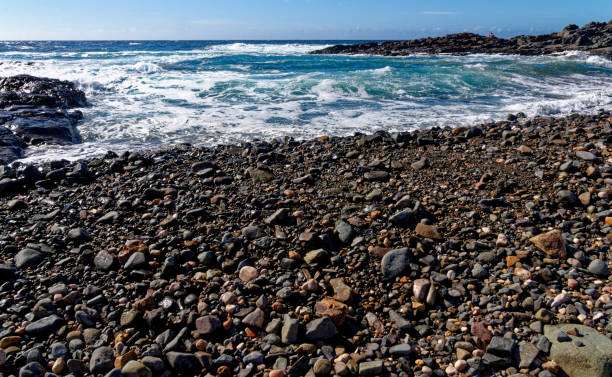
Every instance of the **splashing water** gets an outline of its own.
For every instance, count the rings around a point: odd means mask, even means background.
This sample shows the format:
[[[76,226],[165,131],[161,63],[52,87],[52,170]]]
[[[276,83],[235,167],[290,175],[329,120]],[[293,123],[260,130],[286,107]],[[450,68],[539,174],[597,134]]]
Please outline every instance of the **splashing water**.
[[[612,105],[612,61],[579,52],[569,52],[555,56],[476,55],[462,56],[424,56],[396,57],[307,55],[308,51],[325,47],[338,41],[317,41],[257,42],[139,41],[135,42],[0,42],[0,76],[27,74],[71,80],[87,94],[91,106],[83,110],[86,118],[78,125],[85,143],[66,147],[43,146],[27,149],[28,159],[79,158],[111,150],[118,151],[160,147],[182,142],[206,145],[291,135],[298,139],[326,135],[347,135],[355,132],[394,131],[451,125],[466,125],[501,119],[508,113],[521,111],[529,115],[562,115],[574,112],[593,112]]]

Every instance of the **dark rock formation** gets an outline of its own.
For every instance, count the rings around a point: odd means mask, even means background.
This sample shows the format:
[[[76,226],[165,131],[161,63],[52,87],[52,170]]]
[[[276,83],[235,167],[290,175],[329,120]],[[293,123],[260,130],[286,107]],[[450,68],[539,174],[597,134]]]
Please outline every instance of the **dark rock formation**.
[[[7,163],[23,156],[23,150],[26,146],[46,143],[51,144],[70,144],[80,142],[81,138],[76,128],[76,124],[83,117],[80,111],[69,111],[69,109],[86,106],[87,102],[83,92],[75,88],[73,83],[54,79],[40,78],[27,75],[19,75],[11,77],[0,78],[0,162]]]
[[[586,51],[610,57],[612,53],[612,21],[608,22],[592,22],[580,28],[575,25],[569,25],[560,32],[534,36],[528,36],[524,35],[506,39],[469,33],[450,34],[443,37],[433,38],[425,38],[407,41],[391,41],[379,43],[374,42],[350,45],[337,45],[324,49],[311,52],[311,54],[363,54],[393,56],[402,56],[419,53],[434,54],[446,53],[460,55],[474,53],[494,53],[532,55],[547,54],[570,50],[577,50]]]

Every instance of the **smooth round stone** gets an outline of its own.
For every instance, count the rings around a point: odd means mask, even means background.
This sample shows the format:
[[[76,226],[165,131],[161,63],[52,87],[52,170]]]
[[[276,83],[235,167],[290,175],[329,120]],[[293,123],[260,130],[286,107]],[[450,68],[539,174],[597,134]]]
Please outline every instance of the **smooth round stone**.
[[[64,370],[66,366],[66,362],[61,358],[57,358],[53,364],[52,367],[52,372],[56,374],[61,374],[63,370]]]
[[[454,366],[450,365],[445,369],[446,374],[450,376],[457,374],[457,370]]]
[[[468,366],[467,361],[463,360],[457,360],[454,365],[454,366],[458,371],[462,371],[466,369]]]
[[[0,349],[0,366],[4,365],[6,362],[6,353],[4,349]]]
[[[330,361],[326,359],[321,359],[316,361],[313,367],[313,371],[316,376],[324,376],[328,375],[332,368],[332,365]]]
[[[282,370],[278,370],[279,369],[275,370],[271,370],[269,373],[269,377],[284,377],[284,372]]]
[[[589,272],[601,277],[606,277],[610,275],[610,271],[606,263],[603,261],[599,259],[593,259],[589,265],[588,268]]]
[[[252,280],[258,277],[258,273],[257,269],[251,266],[245,266],[241,268],[239,273],[239,277],[243,282],[247,282]]]

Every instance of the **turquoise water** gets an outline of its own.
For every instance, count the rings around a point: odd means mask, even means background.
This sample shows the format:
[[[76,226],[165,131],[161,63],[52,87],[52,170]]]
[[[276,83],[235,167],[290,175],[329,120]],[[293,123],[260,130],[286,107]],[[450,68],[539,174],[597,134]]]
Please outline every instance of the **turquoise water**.
[[[306,55],[308,51],[334,44],[339,41],[221,42],[199,41],[143,42],[0,42],[0,76],[25,73],[71,80],[86,92],[91,106],[84,110],[85,117],[79,128],[86,143],[77,146],[32,148],[28,151],[30,158],[77,158],[112,150],[116,151],[158,147],[183,142],[206,145],[290,136],[300,139],[324,135],[345,135],[362,132],[409,130],[437,126],[474,124],[504,118],[507,113],[522,111],[529,115],[562,115],[572,112],[593,112],[600,108],[609,108],[612,101],[612,61],[574,51],[554,56],[521,57],[496,55],[383,57]]]

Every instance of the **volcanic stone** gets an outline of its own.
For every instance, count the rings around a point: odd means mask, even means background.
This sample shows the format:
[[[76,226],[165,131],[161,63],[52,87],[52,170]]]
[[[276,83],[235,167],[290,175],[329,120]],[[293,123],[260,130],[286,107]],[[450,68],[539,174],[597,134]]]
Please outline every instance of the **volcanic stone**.
[[[103,374],[113,369],[114,358],[114,354],[112,349],[108,347],[99,347],[93,351],[91,355],[89,367],[90,371],[93,375]]]
[[[35,267],[42,262],[44,258],[44,254],[39,251],[27,248],[23,249],[16,254],[14,258],[16,267],[19,268]]]
[[[305,334],[306,338],[310,341],[316,342],[316,341],[329,339],[337,334],[337,329],[330,317],[325,316],[321,318],[313,320],[306,325],[306,330]]]
[[[408,248],[403,248],[390,251],[383,256],[381,263],[381,270],[385,280],[393,279],[404,274],[409,268],[409,264],[412,258],[412,254]]]

